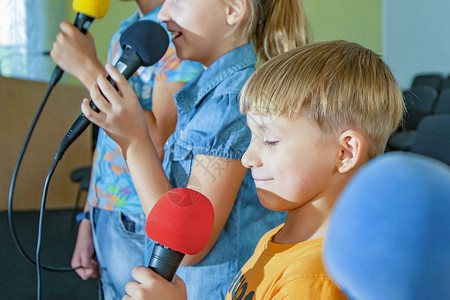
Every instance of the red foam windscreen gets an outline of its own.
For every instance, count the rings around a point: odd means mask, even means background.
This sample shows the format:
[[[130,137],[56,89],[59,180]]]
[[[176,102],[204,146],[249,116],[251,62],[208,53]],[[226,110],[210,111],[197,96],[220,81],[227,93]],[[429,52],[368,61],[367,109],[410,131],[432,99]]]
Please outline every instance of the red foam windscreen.
[[[175,188],[163,195],[158,201],[149,213],[146,224],[146,232],[148,237],[154,241],[173,250],[186,254],[191,255],[198,253],[204,248],[210,237],[212,231],[214,220],[214,212],[212,204],[206,196],[194,190],[186,188]]]

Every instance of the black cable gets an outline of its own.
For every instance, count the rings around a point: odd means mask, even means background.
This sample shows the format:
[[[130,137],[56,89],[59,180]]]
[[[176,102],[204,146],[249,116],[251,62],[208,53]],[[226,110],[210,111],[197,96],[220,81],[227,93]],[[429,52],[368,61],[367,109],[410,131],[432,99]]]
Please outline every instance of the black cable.
[[[45,208],[49,183],[59,161],[55,159],[45,181],[41,202],[39,218],[38,235],[36,246],[36,259],[37,281],[37,300],[41,299],[42,284],[41,273],[42,266],[41,263],[41,247],[43,227],[43,220],[45,212]]]
[[[27,147],[37,122],[51,92],[56,84],[60,79],[63,73],[63,71],[59,68],[55,68],[50,81],[49,87],[35,115],[35,117],[30,127],[15,166],[12,177],[9,191],[8,204],[8,219],[9,227],[11,234],[16,246],[21,254],[30,262],[36,265],[36,263],[25,251],[19,241],[16,233],[13,218],[13,198],[15,186],[16,181],[19,169],[21,164]],[[73,271],[73,268],[63,267],[53,267],[42,265],[42,269],[50,271],[62,272],[66,272]]]

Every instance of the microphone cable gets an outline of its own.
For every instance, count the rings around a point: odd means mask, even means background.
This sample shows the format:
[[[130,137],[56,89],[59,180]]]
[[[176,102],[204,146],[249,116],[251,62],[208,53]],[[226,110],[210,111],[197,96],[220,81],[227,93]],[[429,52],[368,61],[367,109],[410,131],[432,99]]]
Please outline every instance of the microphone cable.
[[[42,282],[41,269],[60,272],[74,271],[74,268],[50,267],[46,266],[41,263],[40,253],[42,237],[43,219],[45,212],[45,207],[49,183],[59,161],[72,143],[89,125],[90,121],[82,114],[78,117],[60,144],[54,157],[54,161],[46,178],[42,195],[39,219],[38,238],[36,246],[36,259],[35,261],[26,254],[19,241],[15,232],[12,215],[12,206],[13,194],[18,171],[33,130],[51,91],[63,73],[56,68],[52,75],[51,82],[42,103],[37,112],[29,131],[16,164],[11,181],[10,190],[8,201],[8,218],[12,235],[17,247],[22,254],[27,260],[36,265],[37,273],[37,295],[39,300],[42,292]],[[127,80],[141,66],[149,66],[159,61],[167,50],[169,42],[167,34],[162,26],[152,21],[143,21],[132,24],[122,35],[120,41],[124,50],[116,65]],[[115,82],[108,75],[108,79],[113,86],[117,90]],[[156,38],[160,42],[152,47],[151,41]],[[91,108],[98,112],[98,110],[91,99]]]
[[[51,76],[49,86],[47,91],[31,125],[16,163],[13,173],[10,186],[8,200],[8,221],[11,234],[15,244],[21,254],[30,262],[36,265],[36,263],[25,251],[19,241],[15,230],[13,218],[13,196],[18,172],[31,136],[38,120],[51,92],[61,78],[64,72],[59,66],[56,66]],[[92,22],[96,18],[103,18],[107,12],[110,2],[109,0],[94,1],[86,0],[74,0],[72,4],[73,9],[77,12],[76,18],[73,25],[78,28],[83,33],[87,32]],[[73,268],[61,268],[42,265],[42,268],[49,271],[64,272],[73,271]],[[46,55],[50,53],[45,52],[42,54]]]
[[[70,272],[75,270],[71,267],[54,267],[43,265],[40,260],[40,252],[42,236],[42,230],[44,211],[46,200],[49,182],[59,160],[55,160],[47,176],[41,201],[41,205],[38,225],[39,229],[36,247],[36,260],[33,260],[25,251],[20,243],[16,233],[13,218],[13,196],[18,173],[25,153],[36,124],[47,101],[51,92],[61,78],[64,72],[59,66],[56,66],[51,76],[49,86],[30,127],[16,163],[11,180],[8,199],[8,221],[10,232],[16,246],[21,254],[30,262],[36,266],[37,270],[38,289],[37,290],[37,298],[40,299],[42,287],[41,272],[42,269],[56,272]],[[95,17],[102,18],[106,13],[109,7],[109,0],[98,1],[80,0],[74,0],[73,7],[77,14],[76,19],[74,24],[82,33],[86,33],[88,29]]]
[[[31,263],[35,265],[38,263],[34,260],[26,253],[19,240],[15,229],[13,215],[13,200],[15,185],[20,167],[25,153],[36,124],[47,101],[51,92],[61,77],[63,72],[54,71],[51,78],[49,86],[43,99],[36,113],[32,123],[29,129],[26,137],[17,160],[13,173],[10,185],[8,200],[8,209],[7,213],[8,219],[9,229],[14,242],[20,253]],[[60,272],[67,272],[74,271],[74,269],[70,267],[54,267],[43,265],[41,265],[42,269],[49,271]],[[56,164],[53,165],[51,173],[53,173]],[[39,226],[41,227],[41,223]],[[41,221],[41,215],[40,218]]]
[[[38,227],[38,235],[36,245],[36,264],[35,262],[37,273],[37,300],[41,299],[42,288],[41,271],[44,267],[41,263],[41,247],[43,227],[43,220],[45,212],[45,208],[46,202],[49,183],[58,163],[58,160],[54,160],[50,170],[46,178],[43,190],[40,209]],[[72,271],[75,269],[67,268],[67,271]],[[66,270],[61,270],[64,271]]]

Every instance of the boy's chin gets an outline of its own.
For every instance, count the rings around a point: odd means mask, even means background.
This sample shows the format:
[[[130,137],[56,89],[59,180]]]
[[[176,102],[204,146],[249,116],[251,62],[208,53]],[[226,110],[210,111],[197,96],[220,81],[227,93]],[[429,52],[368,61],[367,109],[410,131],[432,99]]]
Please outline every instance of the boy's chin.
[[[256,188],[258,197],[261,204],[266,208],[275,211],[288,211],[292,209],[293,203],[270,191],[260,188]]]

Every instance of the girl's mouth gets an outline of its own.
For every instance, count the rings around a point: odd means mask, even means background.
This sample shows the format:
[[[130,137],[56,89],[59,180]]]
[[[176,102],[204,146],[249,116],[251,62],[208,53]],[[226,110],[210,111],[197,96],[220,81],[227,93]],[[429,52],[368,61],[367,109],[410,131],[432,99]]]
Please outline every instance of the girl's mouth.
[[[175,39],[181,36],[182,34],[181,32],[173,31],[171,31],[172,37],[174,39]]]

